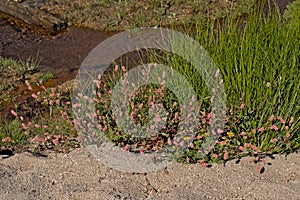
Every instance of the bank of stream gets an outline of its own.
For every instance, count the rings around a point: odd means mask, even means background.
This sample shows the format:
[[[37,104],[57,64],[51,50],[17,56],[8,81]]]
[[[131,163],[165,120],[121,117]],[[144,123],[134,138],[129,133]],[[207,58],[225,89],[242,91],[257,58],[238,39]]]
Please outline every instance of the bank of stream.
[[[11,24],[6,20],[2,20],[0,23],[0,57],[11,58],[26,62],[29,60],[35,60],[39,62],[39,72],[52,73],[56,76],[45,84],[49,87],[56,86],[65,82],[73,79],[76,77],[77,71],[81,63],[91,50],[112,34],[87,29],[70,27],[64,32],[52,37],[40,35],[36,33],[30,32],[23,33],[21,29]],[[25,99],[24,92],[26,88],[25,84],[16,90],[15,95],[20,97],[16,101],[21,101]],[[12,105],[8,103],[6,106],[1,108],[2,115],[7,113],[7,112]]]
[[[11,23],[11,21],[0,17],[0,56],[6,58],[12,58],[16,60],[28,61],[29,58],[40,61],[39,63],[40,67],[39,68],[40,72],[51,73],[55,74],[55,77],[44,84],[49,87],[56,86],[73,79],[76,77],[77,71],[81,63],[91,50],[107,38],[116,33],[110,33],[88,29],[75,27],[68,27],[65,31],[54,36],[49,36],[41,35],[37,33],[23,30],[22,27],[19,27]],[[23,102],[30,94],[25,92],[27,87],[24,85],[18,88],[15,92],[17,97],[17,102]],[[12,104],[2,104],[0,110],[0,116],[5,116],[14,105]],[[290,0],[276,0],[281,10],[289,3],[293,1]]]

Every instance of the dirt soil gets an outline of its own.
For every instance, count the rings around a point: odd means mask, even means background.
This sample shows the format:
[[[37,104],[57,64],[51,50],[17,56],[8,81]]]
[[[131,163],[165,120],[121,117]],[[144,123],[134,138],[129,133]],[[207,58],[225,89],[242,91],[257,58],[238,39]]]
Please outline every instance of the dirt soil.
[[[300,154],[291,154],[286,157],[282,155],[266,159],[265,172],[261,174],[256,171],[257,165],[252,162],[253,158],[242,158],[240,162],[234,161],[227,162],[225,166],[217,163],[210,168],[205,168],[200,165],[185,165],[176,163],[171,165],[164,169],[144,175],[121,172],[111,169],[103,165],[97,160],[84,148],[79,148],[67,155],[59,154],[53,154],[47,158],[33,156],[27,153],[18,154],[0,161],[0,178],[1,182],[0,189],[0,199],[6,200],[37,199],[97,199],[101,200],[112,199],[128,199],[168,199],[172,200],[177,199],[200,199],[284,199],[295,200],[300,199]]]

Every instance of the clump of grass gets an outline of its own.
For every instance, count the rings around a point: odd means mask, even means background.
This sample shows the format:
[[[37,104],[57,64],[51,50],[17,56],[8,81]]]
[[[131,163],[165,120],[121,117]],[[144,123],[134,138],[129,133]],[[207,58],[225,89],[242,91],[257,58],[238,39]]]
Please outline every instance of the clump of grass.
[[[11,59],[7,59],[0,57],[0,77],[2,81],[0,88],[1,93],[8,91],[12,88],[14,88],[21,82],[25,72],[21,64]],[[3,96],[3,95],[4,94],[0,95]]]
[[[206,30],[198,28],[194,37],[209,53],[215,62],[223,77],[227,96],[226,122],[223,130],[218,130],[221,136],[211,151],[207,153],[205,157],[201,157],[199,152],[204,139],[207,134],[207,127],[210,121],[210,102],[209,92],[205,86],[205,82],[196,74],[191,64],[178,56],[166,53],[165,57],[156,58],[155,61],[167,64],[181,73],[191,84],[196,92],[199,103],[204,110],[201,110],[202,114],[199,120],[198,132],[195,132],[194,139],[188,146],[188,150],[177,161],[191,163],[200,162],[204,167],[213,162],[222,162],[235,158],[248,155],[256,156],[255,161],[261,161],[264,155],[278,153],[288,153],[298,150],[300,146],[300,138],[299,134],[300,128],[300,100],[299,96],[300,88],[299,80],[300,52],[300,38],[299,27],[285,23],[279,12],[272,12],[265,16],[261,10],[255,10],[250,14],[245,22],[232,18],[226,19],[222,26],[215,27],[215,23],[211,22]],[[148,88],[136,88],[129,103],[129,110],[132,121],[141,126],[149,122],[148,114],[151,104],[157,103],[154,99],[162,103],[168,111],[166,127],[145,140],[136,138],[118,128],[113,114],[121,115],[125,113],[112,113],[110,106],[112,90],[115,82],[104,82],[100,79],[94,80],[100,92],[94,94],[97,99],[92,99],[83,95],[76,97],[84,101],[79,101],[75,108],[81,111],[81,118],[78,123],[82,130],[101,129],[111,141],[122,147],[127,151],[154,151],[164,147],[173,140],[177,130],[177,121],[180,117],[180,107],[171,107],[178,102],[171,92],[154,85]],[[93,110],[80,110],[82,103],[95,100],[97,114],[93,114]],[[92,134],[84,136],[93,142],[104,136],[102,135],[96,136]],[[90,123],[95,119],[99,121],[97,125]],[[156,94],[150,92],[158,90],[163,93]],[[123,73],[127,73],[124,67]]]
[[[208,51],[223,75],[226,91],[228,112],[226,125],[223,136],[219,139],[224,146],[217,145],[215,150],[217,150],[217,155],[222,156],[221,150],[226,158],[230,157],[235,158],[241,152],[248,152],[249,148],[254,152],[287,153],[297,150],[300,146],[299,142],[300,120],[300,102],[299,98],[300,86],[299,78],[300,54],[300,40],[299,25],[296,23],[286,23],[283,19],[279,12],[272,12],[265,17],[260,10],[255,10],[248,17],[246,22],[242,22],[233,18],[227,19],[223,25],[219,26],[215,29],[213,24],[205,31],[198,31],[195,37],[198,42]],[[196,155],[190,152],[191,158]],[[208,159],[216,160],[215,156]],[[224,152],[228,152],[227,156]],[[202,83],[199,83],[200,88]]]
[[[10,122],[3,120],[1,120],[0,123],[0,146],[12,147],[19,146],[23,145],[24,143],[28,138],[25,134],[22,133],[22,128],[21,124],[18,120],[14,120]]]
[[[2,80],[0,86],[0,105],[4,103],[7,103],[12,101],[14,102],[17,98],[16,94],[14,93],[16,89],[17,88],[23,84],[26,78],[30,76],[34,77],[36,72],[38,72],[39,68],[40,60],[38,56],[34,57],[30,57],[25,61],[16,61],[10,58],[6,58],[0,57],[0,79]],[[52,78],[51,76],[47,76],[48,79]],[[41,76],[45,75],[46,77],[46,74],[41,74]]]
[[[73,116],[71,110],[70,94],[61,92],[58,87],[46,88],[42,85],[42,81],[35,84],[40,86],[42,90],[32,94],[30,98],[35,104],[32,109],[36,110],[29,116],[21,110],[11,110],[11,113],[14,119],[11,121],[6,121],[1,131],[0,128],[0,147],[22,146],[24,149],[43,150],[51,150],[66,153],[73,148],[79,147],[79,143],[77,139],[77,134],[74,127]],[[28,81],[24,81],[29,91],[32,91],[32,84]]]

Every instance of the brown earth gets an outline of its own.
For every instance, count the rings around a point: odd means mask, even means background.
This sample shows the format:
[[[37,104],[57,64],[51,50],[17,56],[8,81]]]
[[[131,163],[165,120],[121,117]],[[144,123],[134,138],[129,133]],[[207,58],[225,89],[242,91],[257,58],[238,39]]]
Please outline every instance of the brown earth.
[[[0,199],[7,200],[40,199],[97,199],[101,200],[118,199],[128,200],[139,199],[157,200],[164,199],[177,200],[186,199],[194,200],[209,199],[267,199],[281,199],[296,200],[300,199],[300,154],[291,154],[286,157],[283,155],[266,159],[265,172],[261,174],[256,171],[258,165],[253,163],[253,157],[242,158],[240,162],[232,161],[227,162],[225,166],[217,163],[210,168],[205,168],[200,165],[185,165],[176,163],[168,166],[167,168],[152,172],[145,175],[120,172],[105,166],[97,160],[85,149],[79,148],[67,155],[59,154],[53,154],[47,158],[33,156],[27,153],[18,154],[12,157],[6,159],[0,160]]]
[[[45,86],[50,87],[55,86],[74,79],[77,75],[77,71],[83,60],[93,48],[99,44],[110,35],[102,32],[70,27],[65,32],[52,37],[40,35],[36,33],[28,32],[23,33],[21,29],[10,24],[4,19],[0,24],[0,56],[20,60],[26,61],[30,58],[38,60],[41,60],[39,70],[45,73],[50,72],[55,74],[55,78],[47,82]],[[18,97],[17,101],[21,102],[31,95],[26,89],[25,83],[16,90],[14,95]],[[6,116],[13,107],[13,104],[9,104],[4,106],[1,105],[0,112],[0,116]]]

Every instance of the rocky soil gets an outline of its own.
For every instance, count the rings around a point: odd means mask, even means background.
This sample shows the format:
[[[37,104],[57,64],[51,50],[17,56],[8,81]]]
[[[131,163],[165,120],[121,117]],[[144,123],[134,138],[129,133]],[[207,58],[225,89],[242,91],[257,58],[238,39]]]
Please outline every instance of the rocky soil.
[[[297,200],[300,196],[300,154],[291,154],[287,156],[276,156],[267,158],[263,174],[257,171],[259,165],[253,163],[250,157],[242,158],[240,162],[235,160],[227,162],[225,166],[217,163],[210,168],[205,168],[200,165],[184,165],[176,163],[168,166],[167,168],[146,174],[133,174],[116,171],[105,166],[94,157],[84,148],[79,148],[67,155],[59,154],[53,154],[48,157],[39,157],[26,153],[19,154],[5,159],[0,160],[0,178],[1,182],[0,189],[1,199],[12,199],[16,200],[27,199],[97,199],[101,200],[108,199],[150,199],[220,199],[282,199]]]

